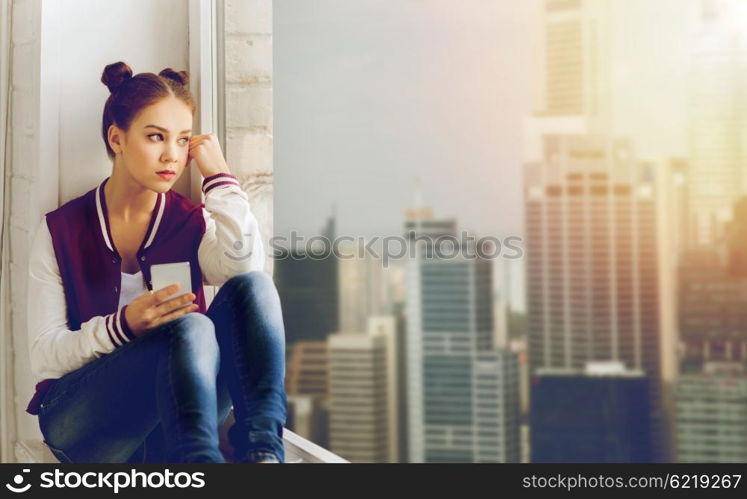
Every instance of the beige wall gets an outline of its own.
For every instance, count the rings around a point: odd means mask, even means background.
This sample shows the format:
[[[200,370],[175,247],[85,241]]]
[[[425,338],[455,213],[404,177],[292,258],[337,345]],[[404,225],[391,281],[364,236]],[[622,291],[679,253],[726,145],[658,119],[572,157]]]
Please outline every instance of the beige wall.
[[[243,188],[248,194],[255,214],[258,218],[267,256],[266,271],[272,274],[273,268],[269,240],[273,233],[273,151],[272,26],[272,0],[226,0],[225,25],[225,84],[226,142],[225,149],[227,162],[232,171],[240,178]]]

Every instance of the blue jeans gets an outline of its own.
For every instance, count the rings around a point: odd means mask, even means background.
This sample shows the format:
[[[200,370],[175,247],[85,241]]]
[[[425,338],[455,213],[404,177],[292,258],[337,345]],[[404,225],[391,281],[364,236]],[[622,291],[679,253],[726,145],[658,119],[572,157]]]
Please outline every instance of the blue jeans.
[[[234,449],[234,461],[249,462],[275,457],[284,462],[282,431],[286,420],[285,367],[285,340],[280,301],[272,279],[263,272],[248,272],[233,277],[222,286],[205,314],[190,313],[164,324],[55,381],[45,394],[39,414],[39,423],[45,442],[60,462],[226,462],[219,447],[219,431],[233,404],[235,421],[227,436]]]

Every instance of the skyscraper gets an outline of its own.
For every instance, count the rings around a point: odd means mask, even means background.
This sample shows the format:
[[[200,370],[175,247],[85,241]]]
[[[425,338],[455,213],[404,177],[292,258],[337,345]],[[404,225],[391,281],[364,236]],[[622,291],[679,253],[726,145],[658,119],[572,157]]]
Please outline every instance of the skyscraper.
[[[370,254],[366,251],[364,241],[339,246],[338,274],[339,304],[339,331],[365,331],[367,327],[367,321],[369,316],[390,313],[392,305],[392,297],[385,281],[386,273],[381,259]]]
[[[281,301],[286,334],[286,341],[291,344],[297,341],[323,341],[330,334],[338,329],[339,312],[338,295],[338,262],[329,248],[311,246],[303,248],[285,248],[275,256],[275,271],[274,278]],[[331,241],[334,237],[334,221],[330,218],[324,230],[324,237]]]
[[[302,341],[295,343],[289,347],[289,357],[286,370],[286,391],[293,395],[312,395],[324,398],[328,397],[329,385],[328,377],[329,367],[329,355],[327,341]]]
[[[682,360],[681,371],[686,372],[700,372],[705,363],[718,361],[747,363],[747,310],[744,305],[747,300],[747,198],[740,198],[734,205],[731,220],[726,226],[723,244],[690,248],[681,254],[679,269],[679,319]]]
[[[702,372],[684,374],[677,381],[676,396],[677,460],[683,462],[725,462],[742,463],[747,462],[747,378],[743,363],[729,362],[709,362],[704,364]]]
[[[609,6],[607,1],[571,0],[544,0],[541,23],[542,29],[539,35],[542,39],[538,47],[541,52],[539,59],[542,65],[541,78],[543,89],[540,104],[541,114],[548,116],[584,116],[591,119],[605,117],[608,112],[608,71],[606,67],[608,46],[607,31]]]
[[[411,244],[422,244],[415,257],[407,261],[407,328],[406,332],[409,447],[410,462],[514,462],[519,460],[519,428],[518,371],[515,354],[505,350],[495,351],[493,343],[492,290],[491,261],[474,257],[474,248],[464,248],[452,258],[439,257],[426,242],[416,243],[419,233],[414,230]],[[424,219],[415,226],[447,236],[441,232],[449,229],[450,223]]]
[[[397,462],[399,458],[398,398],[396,347],[396,326],[394,317],[370,317],[368,331],[344,331],[329,337],[330,359],[330,449],[353,462]]]
[[[602,136],[583,136],[545,135],[543,160],[526,166],[527,278],[529,349],[532,373],[536,374],[540,369],[582,370],[589,361],[620,361],[628,370],[641,370],[649,379],[653,423],[652,430],[658,438],[665,435],[666,420],[663,405],[666,356],[674,356],[674,345],[663,344],[660,332],[659,269],[656,209],[656,186],[651,166],[637,160],[627,142]],[[654,443],[663,460],[668,453],[668,441]]]
[[[705,363],[711,361],[728,361],[747,362],[747,310],[745,306],[747,299],[747,277],[730,275],[723,253],[715,249],[700,248],[688,250],[684,254],[680,265],[679,306],[680,340],[682,352],[682,360],[681,371],[685,373],[699,372]]]
[[[608,1],[572,0],[542,0],[538,21],[535,26],[534,79],[538,84],[534,90],[534,112],[526,120],[525,146],[527,157],[533,158],[542,154],[542,137],[546,134],[572,134],[605,133],[610,129],[610,114],[611,102],[609,64],[610,43],[609,26],[610,6]]]
[[[545,136],[545,161],[529,166],[526,177],[526,200],[530,357],[534,370],[541,368],[582,369],[588,360],[620,360],[630,369],[643,369],[652,374],[659,372],[658,321],[655,188],[650,167],[636,160],[628,144],[622,141],[611,142],[604,137],[580,136]]]
[[[288,360],[286,364],[286,392],[288,396],[288,427],[300,435],[322,446],[327,446],[328,434],[329,357],[327,341],[299,341],[288,346]]]
[[[671,280],[661,274],[662,233],[658,229],[660,179],[653,164],[637,159],[630,141],[613,136],[612,103],[612,55],[617,44],[625,42],[612,27],[612,2],[585,0],[545,0],[539,22],[539,72],[541,81],[534,113],[526,122],[525,200],[526,204],[527,309],[530,373],[535,376],[542,370],[581,371],[589,361],[621,361],[626,369],[643,372],[647,379],[654,451],[657,459],[667,460],[671,452],[668,419],[668,390],[675,364],[675,353]]]
[[[747,176],[744,171],[747,160],[747,139],[743,131],[747,128],[747,35],[744,29],[747,18],[747,9],[742,0],[700,0],[700,28],[692,58],[690,96],[690,175],[690,205],[694,216],[696,241],[700,244],[713,244],[723,237],[725,225],[731,218],[731,208],[736,199],[747,192]]]
[[[648,380],[641,371],[626,371],[619,362],[614,369],[608,369],[616,363],[589,363],[584,370],[551,369],[541,370],[533,380],[531,421],[532,433],[532,462],[650,462],[652,458]]]

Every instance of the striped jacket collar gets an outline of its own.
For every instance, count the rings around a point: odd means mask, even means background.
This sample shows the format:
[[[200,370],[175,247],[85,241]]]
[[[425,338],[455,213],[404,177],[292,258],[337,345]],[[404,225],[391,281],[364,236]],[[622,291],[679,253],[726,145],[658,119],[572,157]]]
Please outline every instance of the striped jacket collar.
[[[110,228],[104,188],[110,177],[107,177],[96,189],[95,197],[96,201],[96,206],[100,229],[104,241],[110,251],[120,256],[114,244]],[[164,214],[166,203],[166,193],[159,193],[156,199],[156,203],[154,207],[146,234],[137,252],[138,255],[152,244],[162,220]]]

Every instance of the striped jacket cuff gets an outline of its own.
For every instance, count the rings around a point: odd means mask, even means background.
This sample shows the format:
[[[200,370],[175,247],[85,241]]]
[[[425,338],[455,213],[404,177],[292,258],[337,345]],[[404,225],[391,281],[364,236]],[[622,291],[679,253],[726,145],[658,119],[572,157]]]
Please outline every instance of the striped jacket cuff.
[[[127,305],[126,306],[114,313],[107,316],[105,323],[108,335],[112,343],[116,347],[120,347],[136,338],[135,337],[125,318],[125,312]]]
[[[206,194],[210,191],[216,188],[225,186],[234,185],[240,188],[240,184],[237,177],[231,174],[227,173],[220,173],[215,175],[208,177],[203,180],[202,187],[202,191]]]

